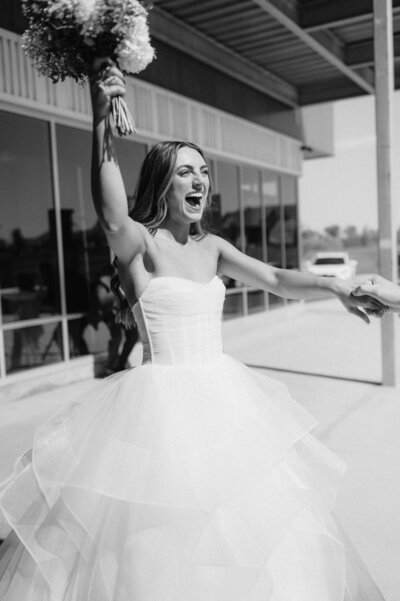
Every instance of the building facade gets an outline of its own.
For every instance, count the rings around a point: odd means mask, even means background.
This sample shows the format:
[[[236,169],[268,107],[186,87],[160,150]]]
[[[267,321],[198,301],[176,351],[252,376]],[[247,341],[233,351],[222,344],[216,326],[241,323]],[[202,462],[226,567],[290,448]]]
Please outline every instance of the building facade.
[[[93,285],[99,273],[110,261],[110,253],[93,209],[90,192],[91,116],[88,90],[69,81],[54,84],[38,76],[23,52],[17,23],[14,29],[0,29],[0,52],[3,68],[0,75],[0,278],[1,306],[0,329],[0,393],[10,383],[27,381],[35,373],[59,380],[73,373],[73,365],[88,370],[94,357],[107,351],[107,333],[101,324],[95,324],[90,317],[94,302]],[[192,140],[203,148],[209,162],[213,186],[211,228],[248,254],[278,267],[299,268],[299,227],[297,185],[302,159],[298,112],[197,61],[160,42],[157,49],[159,59],[138,78],[129,78],[127,99],[137,126],[137,135],[115,141],[128,195],[133,192],[141,163],[150,146],[159,140],[172,139]],[[228,288],[224,317],[228,319],[281,305],[281,300],[263,291],[242,286],[233,281],[225,281]]]

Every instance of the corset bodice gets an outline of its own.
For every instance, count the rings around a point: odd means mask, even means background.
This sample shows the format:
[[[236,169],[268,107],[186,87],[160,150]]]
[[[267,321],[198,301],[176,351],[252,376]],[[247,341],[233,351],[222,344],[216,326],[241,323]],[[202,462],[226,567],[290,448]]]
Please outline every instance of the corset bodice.
[[[143,363],[170,365],[208,364],[214,362],[222,354],[221,329],[221,316],[225,293],[225,286],[217,275],[209,283],[200,283],[184,278],[167,276],[153,278],[132,310],[138,326],[143,346]]]

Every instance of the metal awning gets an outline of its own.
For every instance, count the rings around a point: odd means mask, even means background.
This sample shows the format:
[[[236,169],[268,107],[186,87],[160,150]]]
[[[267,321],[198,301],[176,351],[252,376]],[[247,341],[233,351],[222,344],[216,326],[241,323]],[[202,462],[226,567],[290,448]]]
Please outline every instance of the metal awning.
[[[355,96],[374,93],[374,42],[373,0],[154,0],[150,15],[151,36],[168,44],[278,100],[289,106],[296,107]],[[21,34],[26,25],[21,12],[21,0],[0,2],[0,26]],[[395,88],[400,88],[400,0],[393,0],[393,15]]]
[[[153,36],[239,79],[290,106],[299,106],[366,94],[374,94],[374,88],[373,0],[160,0],[156,0],[150,17]],[[393,20],[396,88],[400,86],[400,0],[393,0]]]

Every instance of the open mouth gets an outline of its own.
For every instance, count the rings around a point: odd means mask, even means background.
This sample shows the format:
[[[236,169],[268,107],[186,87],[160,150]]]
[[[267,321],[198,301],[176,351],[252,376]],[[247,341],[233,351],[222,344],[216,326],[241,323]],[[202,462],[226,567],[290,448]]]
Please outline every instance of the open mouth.
[[[190,206],[193,208],[199,208],[201,207],[202,195],[201,193],[194,193],[187,195],[185,198],[185,202]]]

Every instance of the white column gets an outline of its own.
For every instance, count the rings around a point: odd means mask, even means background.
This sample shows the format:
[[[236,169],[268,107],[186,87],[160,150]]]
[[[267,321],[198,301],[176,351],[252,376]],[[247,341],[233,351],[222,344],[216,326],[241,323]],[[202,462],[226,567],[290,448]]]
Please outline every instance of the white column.
[[[392,121],[392,101],[394,86],[393,42],[392,15],[392,0],[374,0],[374,36],[375,70],[376,143],[377,155],[377,182],[378,204],[379,266],[381,275],[390,280],[397,281],[397,253],[396,230],[397,222],[392,183],[392,160],[391,143]],[[392,386],[396,385],[396,373],[398,369],[397,363],[399,359],[396,352],[397,338],[397,317],[391,313],[382,319],[381,332],[382,362],[382,380],[384,385]]]

